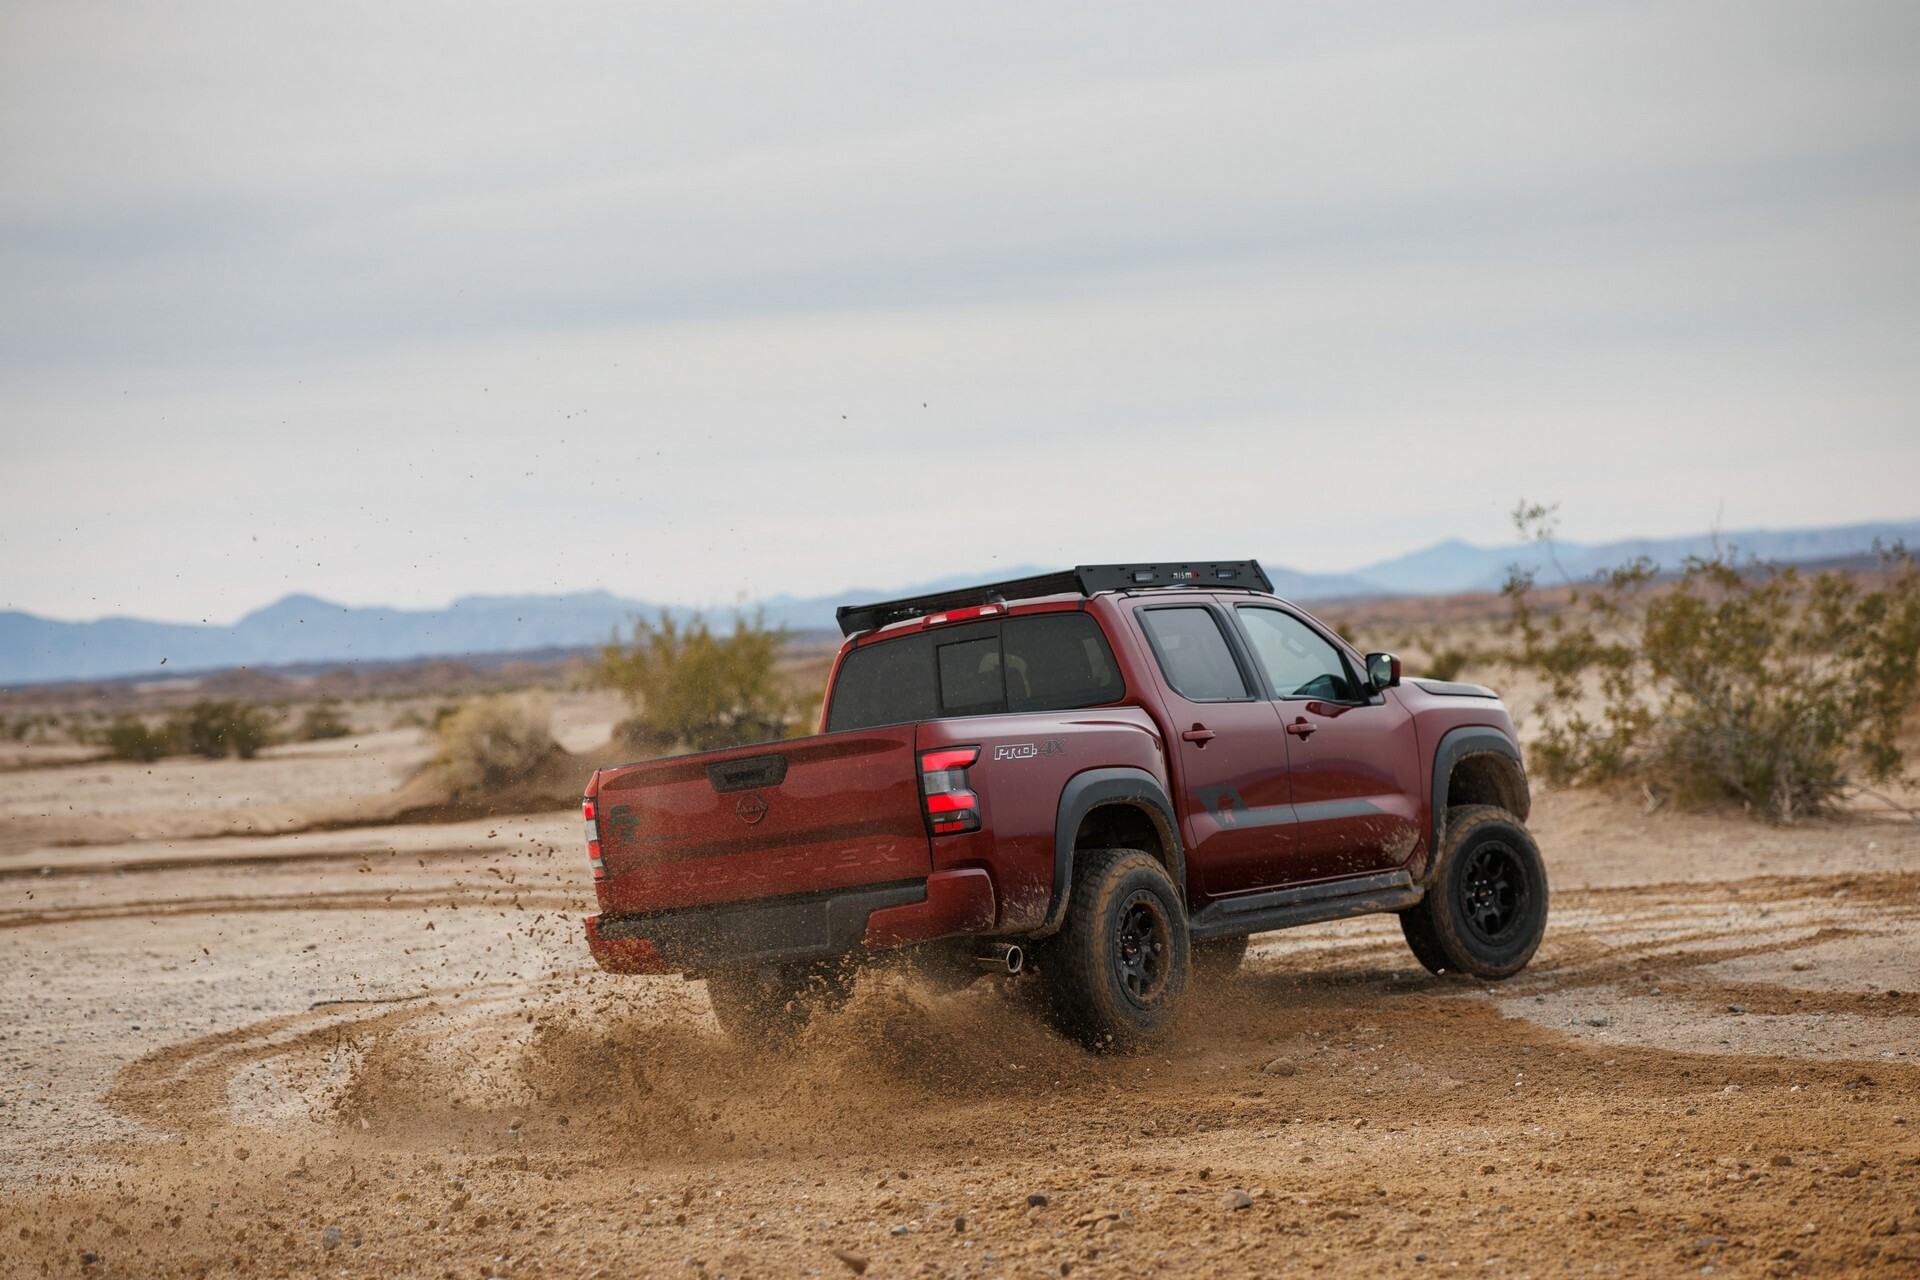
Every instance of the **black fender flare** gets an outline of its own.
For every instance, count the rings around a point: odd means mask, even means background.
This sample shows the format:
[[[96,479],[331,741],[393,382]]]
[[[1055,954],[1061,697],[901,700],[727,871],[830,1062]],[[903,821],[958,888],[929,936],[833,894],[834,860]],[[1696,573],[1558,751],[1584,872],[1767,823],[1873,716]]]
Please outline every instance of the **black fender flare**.
[[[1522,755],[1516,742],[1506,732],[1491,726],[1461,726],[1451,730],[1442,736],[1435,750],[1431,792],[1429,869],[1437,860],[1445,830],[1446,802],[1453,771],[1460,761],[1470,756],[1484,754],[1497,755],[1511,762],[1513,778],[1519,789],[1520,807],[1516,813],[1523,821],[1527,814],[1529,796]]]
[[[1169,859],[1168,872],[1184,902],[1187,894],[1184,851],[1173,806],[1158,780],[1145,770],[1129,767],[1108,767],[1088,770],[1070,778],[1063,788],[1057,810],[1054,846],[1054,878],[1048,912],[1036,936],[1045,937],[1057,931],[1065,916],[1072,880],[1072,862],[1076,833],[1087,814],[1104,805],[1124,804],[1141,811],[1156,828]]]

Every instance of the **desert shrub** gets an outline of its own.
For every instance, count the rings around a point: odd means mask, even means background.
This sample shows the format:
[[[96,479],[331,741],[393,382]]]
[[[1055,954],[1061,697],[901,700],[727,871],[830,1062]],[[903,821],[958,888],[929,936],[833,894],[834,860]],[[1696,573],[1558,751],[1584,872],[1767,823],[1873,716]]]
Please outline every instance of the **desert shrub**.
[[[101,732],[99,739],[113,759],[143,762],[150,762],[176,753],[177,747],[172,734],[166,726],[153,727],[137,716],[122,713],[109,722]]]
[[[94,741],[100,737],[97,727],[88,723],[83,714],[75,714],[65,717],[53,713],[25,715],[6,725],[6,734],[16,742],[42,744],[65,741],[80,742]]]
[[[294,735],[303,741],[327,740],[350,736],[353,731],[340,714],[338,704],[334,699],[324,698],[308,706]]]
[[[1644,558],[1601,574],[1551,611],[1535,603],[1533,574],[1515,569],[1506,586],[1513,662],[1542,678],[1541,733],[1533,758],[1548,778],[1570,782],[1636,779],[1658,793],[1693,802],[1726,799],[1782,823],[1827,808],[1860,777],[1876,782],[1898,774],[1903,765],[1898,731],[1920,685],[1920,564],[1896,546],[1870,577],[1834,570],[1806,576],[1791,566],[1740,560],[1734,547],[1688,560],[1671,576]],[[1538,538],[1550,537],[1551,509],[1522,507],[1515,519]]]
[[[224,737],[231,754],[240,759],[252,759],[260,749],[270,744],[273,739],[271,727],[266,716],[256,708],[244,703],[236,703],[226,717]]]
[[[699,614],[681,627],[664,610],[657,624],[636,621],[631,646],[614,642],[604,647],[596,674],[598,681],[621,692],[633,712],[620,731],[634,748],[652,753],[712,749],[775,739],[805,729],[808,702],[791,697],[777,679],[776,663],[786,632],[765,626],[762,617],[738,618],[731,634],[717,636]]]
[[[230,755],[251,760],[272,738],[266,715],[251,704],[229,701],[202,701],[177,712],[169,721],[169,731],[180,751],[216,759]]]
[[[479,698],[464,702],[437,724],[439,743],[433,764],[443,785],[455,796],[470,796],[523,782],[563,753],[551,735],[549,709],[542,695],[536,693]]]

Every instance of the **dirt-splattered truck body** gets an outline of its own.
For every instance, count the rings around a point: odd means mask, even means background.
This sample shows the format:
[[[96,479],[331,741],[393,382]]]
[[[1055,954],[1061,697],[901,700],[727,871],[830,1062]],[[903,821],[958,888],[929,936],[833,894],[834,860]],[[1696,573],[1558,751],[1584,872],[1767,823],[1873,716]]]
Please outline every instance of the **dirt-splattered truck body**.
[[[584,813],[600,913],[585,923],[594,959],[609,971],[706,976],[720,1008],[723,990],[761,992],[791,1012],[800,992],[859,958],[904,947],[1016,970],[1030,953],[1081,1029],[1117,1044],[1162,1021],[1190,968],[1232,967],[1253,932],[1374,912],[1397,912],[1422,963],[1498,977],[1524,966],[1545,923],[1546,879],[1525,826],[1529,793],[1510,719],[1496,696],[1481,687],[1402,678],[1391,654],[1362,655],[1303,611],[1275,597],[1256,561],[1081,567],[1069,572],[839,611],[844,632],[816,735],[599,770],[588,784]],[[1071,1005],[1103,1006],[1078,1018]]]

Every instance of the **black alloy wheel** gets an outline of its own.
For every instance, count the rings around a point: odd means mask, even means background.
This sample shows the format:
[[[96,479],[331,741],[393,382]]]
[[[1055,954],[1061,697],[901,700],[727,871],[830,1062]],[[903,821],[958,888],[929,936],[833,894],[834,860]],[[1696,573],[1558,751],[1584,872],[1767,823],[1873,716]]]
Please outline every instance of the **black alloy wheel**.
[[[1461,913],[1470,930],[1481,942],[1498,946],[1523,915],[1528,891],[1527,878],[1515,853],[1503,841],[1491,840],[1473,849],[1460,877]]]
[[[1139,889],[1121,907],[1120,924],[1115,936],[1115,958],[1122,984],[1130,998],[1144,1007],[1158,998],[1165,987],[1170,965],[1171,931],[1162,902],[1151,892]]]

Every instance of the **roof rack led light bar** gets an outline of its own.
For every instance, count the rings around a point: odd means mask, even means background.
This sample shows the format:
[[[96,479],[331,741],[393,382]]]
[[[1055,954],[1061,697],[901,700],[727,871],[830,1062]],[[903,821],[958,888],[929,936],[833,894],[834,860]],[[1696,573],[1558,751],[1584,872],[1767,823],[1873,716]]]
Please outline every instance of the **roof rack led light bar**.
[[[1119,565],[1085,565],[1066,571],[878,603],[840,607],[835,614],[843,634],[849,636],[914,617],[1050,595],[1073,594],[1088,596],[1105,591],[1125,591],[1169,587],[1230,587],[1272,593],[1272,584],[1257,560]]]

